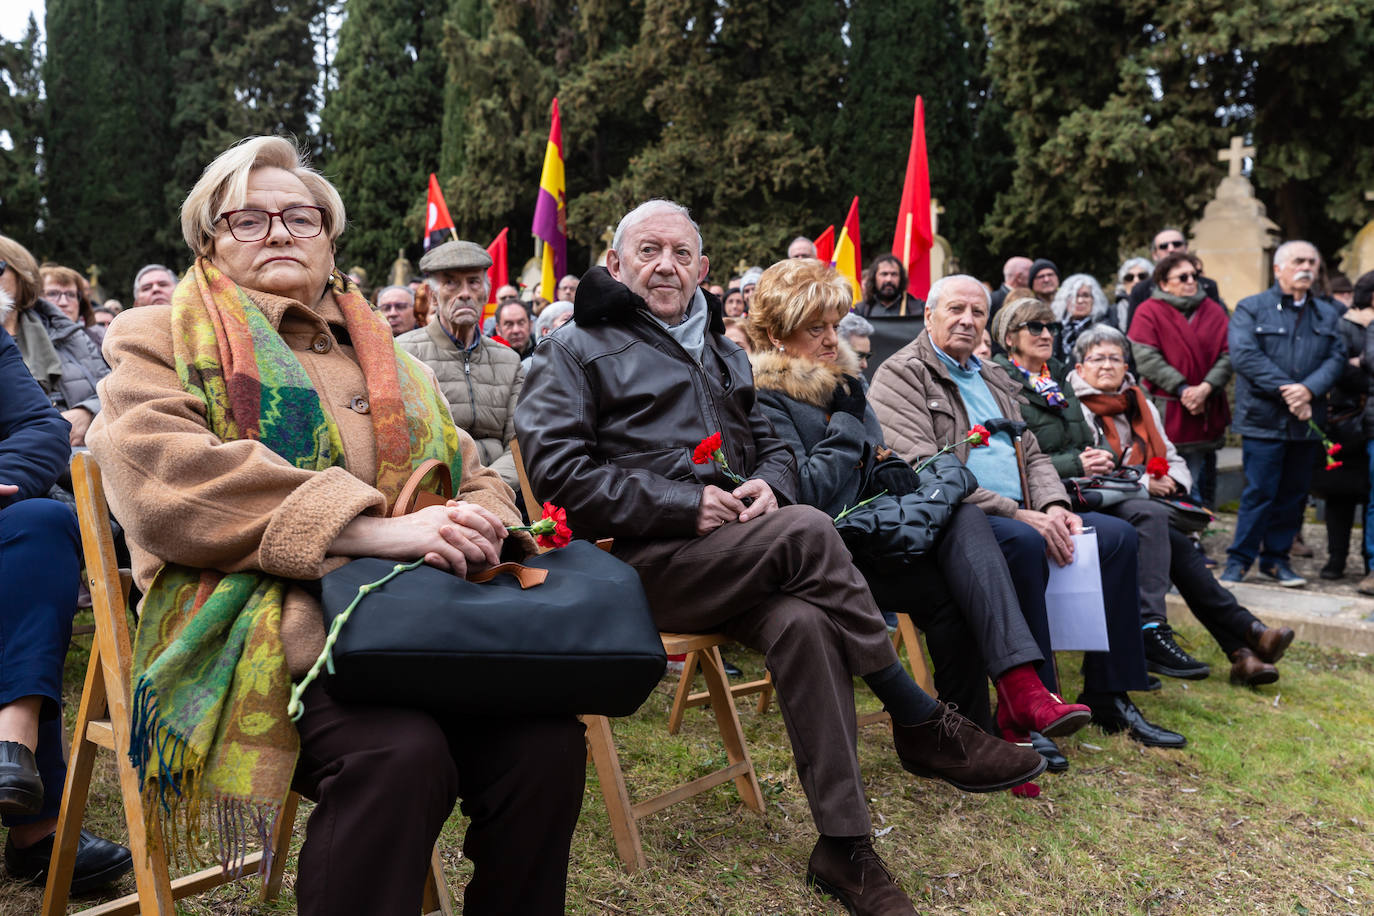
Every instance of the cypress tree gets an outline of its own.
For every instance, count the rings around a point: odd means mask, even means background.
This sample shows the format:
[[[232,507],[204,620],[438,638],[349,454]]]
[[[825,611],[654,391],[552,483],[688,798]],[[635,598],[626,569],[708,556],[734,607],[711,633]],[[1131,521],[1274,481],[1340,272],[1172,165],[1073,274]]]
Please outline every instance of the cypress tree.
[[[348,0],[340,32],[337,57],[338,85],[329,94],[321,114],[323,165],[342,195],[349,217],[349,229],[340,240],[338,262],[344,268],[361,263],[374,281],[384,279],[398,249],[406,248],[413,260],[418,256],[427,174],[438,169],[441,145],[440,128],[443,118],[443,84],[446,62],[441,51],[442,21],[448,8],[445,0]]]
[[[134,272],[146,261],[169,259],[175,252],[165,241],[165,227],[171,217],[164,208],[164,191],[175,145],[170,129],[173,96],[169,48],[176,46],[176,34],[169,29],[168,0],[110,0],[94,5],[78,0],[48,0],[47,9],[48,53],[43,71],[48,101],[44,153],[47,165],[47,255],[71,266],[99,265],[110,287],[126,294]]]
[[[8,144],[0,146],[0,229],[33,251],[40,250],[38,227],[42,214],[43,189],[39,153],[42,133],[41,66],[41,43],[36,21],[31,14],[24,37],[18,43],[0,42],[0,124],[8,137]]]

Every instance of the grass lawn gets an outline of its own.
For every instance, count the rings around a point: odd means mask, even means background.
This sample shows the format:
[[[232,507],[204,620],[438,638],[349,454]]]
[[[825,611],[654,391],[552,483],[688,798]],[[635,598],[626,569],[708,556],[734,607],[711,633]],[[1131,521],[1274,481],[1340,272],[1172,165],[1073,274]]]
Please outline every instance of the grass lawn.
[[[922,912],[988,914],[1374,913],[1374,660],[1296,644],[1281,664],[1281,682],[1255,692],[1231,687],[1221,653],[1199,628],[1179,631],[1216,673],[1202,683],[1166,680],[1162,692],[1135,696],[1150,719],[1189,736],[1186,751],[1149,750],[1091,727],[1063,743],[1073,766],[1067,774],[1042,776],[1039,799],[1015,799],[1009,793],[971,795],[907,774],[895,760],[886,726],[869,726],[859,740],[880,853]],[[640,822],[650,868],[631,877],[620,870],[600,793],[591,770],[569,865],[569,913],[841,914],[842,908],[801,885],[805,862],[815,838],[776,705],[761,717],[745,702],[740,712],[769,808],[763,817],[743,808],[730,785]],[[691,709],[680,737],[665,733],[672,683],[665,681],[637,715],[615,726],[631,792],[640,797],[695,776],[724,761],[709,713]],[[183,904],[186,914],[294,913],[293,862],[282,898],[270,905],[257,903],[257,880],[230,885]],[[120,835],[119,804],[110,767],[98,766],[91,827],[104,836]],[[442,841],[449,885],[458,898],[470,869],[460,854],[463,818],[453,816]],[[0,914],[34,914],[39,909],[41,892],[0,883]],[[73,650],[68,659],[69,714],[73,716],[86,652]],[[1067,694],[1077,692],[1076,660],[1060,656]],[[759,658],[736,648],[731,658],[751,675],[761,670]],[[873,699],[861,690],[861,709],[874,709]],[[305,807],[295,829],[303,835]]]

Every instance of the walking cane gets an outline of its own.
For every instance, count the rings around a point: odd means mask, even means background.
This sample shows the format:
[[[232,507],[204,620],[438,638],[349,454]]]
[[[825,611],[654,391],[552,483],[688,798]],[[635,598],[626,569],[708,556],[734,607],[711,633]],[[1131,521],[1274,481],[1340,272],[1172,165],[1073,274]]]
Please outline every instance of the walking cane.
[[[993,418],[988,420],[983,424],[991,436],[1005,431],[1012,440],[1016,459],[1021,487],[1023,508],[1028,509],[1032,508],[1030,500],[1028,478],[1022,437],[1028,427],[1024,421],[1017,421],[1006,418]]]

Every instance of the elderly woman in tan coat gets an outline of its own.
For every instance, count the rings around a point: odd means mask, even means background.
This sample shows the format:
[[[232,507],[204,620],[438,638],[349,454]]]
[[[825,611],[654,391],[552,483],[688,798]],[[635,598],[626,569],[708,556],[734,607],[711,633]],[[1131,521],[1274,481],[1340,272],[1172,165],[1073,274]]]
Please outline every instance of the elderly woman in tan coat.
[[[431,848],[459,795],[471,820],[464,849],[476,868],[466,893],[467,913],[562,913],[570,835],[580,807],[584,768],[583,728],[573,719],[458,721],[415,710],[336,702],[316,684],[304,693],[304,714],[293,723],[285,711],[291,688],[323,648],[321,608],[303,586],[354,556],[418,559],[458,575],[530,548],[525,536],[507,536],[506,526],[520,523],[510,489],[481,463],[471,438],[455,428],[430,371],[395,347],[389,327],[334,265],[334,244],[346,221],[337,191],[282,138],[258,137],[237,144],[209,165],[182,207],[182,232],[196,259],[168,305],[134,309],[112,328],[104,347],[114,371],[100,387],[104,409],[89,434],[115,513],[127,531],[143,601],[134,655],[134,755],[151,794],[172,806],[170,816],[194,821],[201,806],[215,806],[221,851],[241,848],[239,832],[266,833],[291,786],[317,801],[299,858],[298,905],[300,913],[415,913]],[[458,499],[395,519],[386,516],[413,468],[432,457],[449,465]]]

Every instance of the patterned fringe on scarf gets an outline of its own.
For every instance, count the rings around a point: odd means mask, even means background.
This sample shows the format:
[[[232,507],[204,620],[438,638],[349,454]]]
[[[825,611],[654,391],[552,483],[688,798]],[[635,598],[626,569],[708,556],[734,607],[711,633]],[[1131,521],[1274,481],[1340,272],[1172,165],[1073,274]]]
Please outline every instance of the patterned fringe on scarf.
[[[237,879],[245,874],[245,861],[255,841],[262,854],[256,873],[266,878],[274,858],[273,842],[283,807],[274,803],[255,803],[220,795],[205,799],[202,789],[205,761],[197,759],[185,741],[159,722],[156,696],[147,678],[136,684],[130,712],[130,761],[138,772],[150,851],[155,837],[161,836],[169,862],[203,867],[210,861],[218,862],[224,872]],[[155,760],[156,771],[150,778],[147,766]],[[205,855],[211,842],[215,848],[214,856]],[[181,862],[183,851],[188,862]]]

